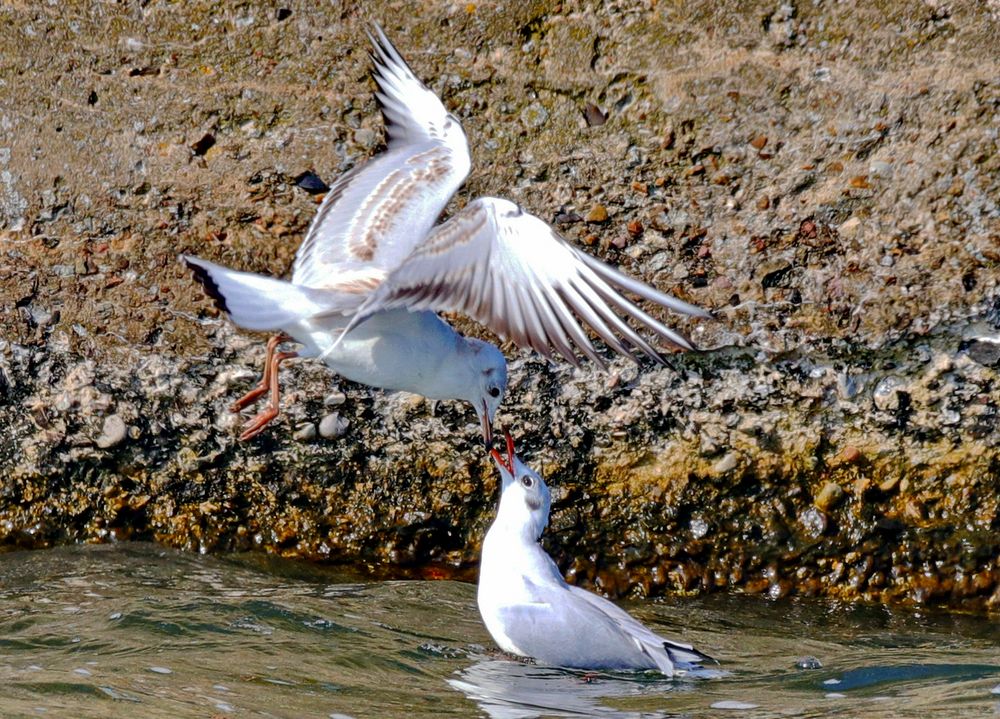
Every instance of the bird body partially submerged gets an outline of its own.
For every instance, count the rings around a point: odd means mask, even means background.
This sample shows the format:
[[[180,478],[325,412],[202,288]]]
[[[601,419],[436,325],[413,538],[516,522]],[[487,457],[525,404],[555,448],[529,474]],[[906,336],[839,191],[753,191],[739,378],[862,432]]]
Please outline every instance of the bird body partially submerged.
[[[607,599],[567,583],[538,541],[549,520],[550,494],[543,478],[516,458],[509,435],[506,459],[494,450],[493,455],[502,476],[502,493],[497,515],[483,542],[477,598],[483,621],[499,646],[508,652],[558,666],[586,669],[657,670],[668,676],[700,667],[702,662],[714,661],[689,645],[660,637]]]

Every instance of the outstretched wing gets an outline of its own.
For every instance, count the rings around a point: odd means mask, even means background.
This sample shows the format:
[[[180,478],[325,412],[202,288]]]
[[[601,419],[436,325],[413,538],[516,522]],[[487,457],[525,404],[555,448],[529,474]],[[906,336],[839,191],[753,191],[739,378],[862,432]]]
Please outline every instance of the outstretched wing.
[[[468,175],[471,162],[466,137],[457,119],[448,112],[437,97],[415,75],[379,27],[375,26],[375,36],[369,36],[373,45],[373,75],[379,90],[375,93],[383,113],[388,136],[388,150],[342,175],[330,188],[297,253],[292,280],[295,284],[321,288],[337,280],[331,275],[342,265],[364,263],[385,267],[386,257],[409,249],[427,234],[447,202]]]
[[[557,355],[578,366],[577,349],[603,368],[605,364],[588,339],[580,323],[587,326],[620,354],[635,358],[635,349],[660,362],[664,360],[655,347],[625,320],[629,319],[675,347],[689,351],[694,347],[686,338],[662,324],[622,295],[621,289],[677,312],[700,317],[711,317],[706,311],[650,287],[573,248],[546,223],[507,200],[481,197],[434,230],[395,268],[361,306],[344,333],[379,310],[402,307],[413,310],[462,311],[523,347],[530,347],[551,360]]]

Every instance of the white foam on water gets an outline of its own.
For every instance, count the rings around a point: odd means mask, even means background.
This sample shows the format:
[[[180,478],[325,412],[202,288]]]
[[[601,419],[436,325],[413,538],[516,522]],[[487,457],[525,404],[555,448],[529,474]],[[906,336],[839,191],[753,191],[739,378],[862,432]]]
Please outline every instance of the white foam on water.
[[[721,700],[710,705],[710,708],[730,710],[746,710],[758,708],[759,705],[751,703],[734,700]]]

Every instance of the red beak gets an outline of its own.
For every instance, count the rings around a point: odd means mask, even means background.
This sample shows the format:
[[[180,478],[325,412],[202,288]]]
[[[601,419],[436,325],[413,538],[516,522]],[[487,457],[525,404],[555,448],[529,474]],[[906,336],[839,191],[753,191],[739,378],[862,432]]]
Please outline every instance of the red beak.
[[[485,446],[487,450],[491,450],[493,442],[492,428],[487,407],[484,400],[482,409],[481,422],[482,435],[484,440]]]
[[[505,430],[505,436],[507,448],[507,456],[506,461],[496,449],[492,449],[490,453],[493,459],[502,467],[512,474],[514,473],[514,444],[513,439],[509,431]]]

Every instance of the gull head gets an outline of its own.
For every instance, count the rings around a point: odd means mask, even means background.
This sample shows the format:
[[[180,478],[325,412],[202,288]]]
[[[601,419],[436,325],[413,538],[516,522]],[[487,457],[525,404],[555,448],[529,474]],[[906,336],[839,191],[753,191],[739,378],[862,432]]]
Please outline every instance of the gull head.
[[[515,454],[512,438],[508,431],[506,435],[506,458],[497,450],[492,450],[491,455],[500,470],[502,492],[498,516],[498,522],[501,518],[527,530],[533,540],[537,540],[547,525],[551,502],[550,491],[540,475],[522,462]]]
[[[475,395],[467,398],[476,410],[482,430],[483,438],[488,450],[492,447],[492,426],[496,411],[503,399],[507,388],[507,367],[505,358],[498,348],[489,343],[471,338],[465,338],[471,351],[473,375],[475,378],[473,390]]]

